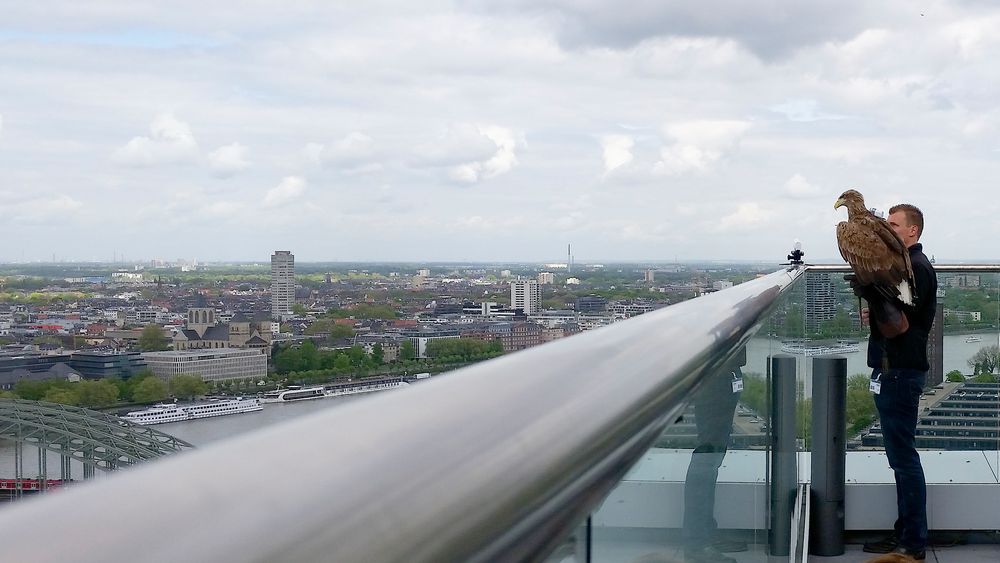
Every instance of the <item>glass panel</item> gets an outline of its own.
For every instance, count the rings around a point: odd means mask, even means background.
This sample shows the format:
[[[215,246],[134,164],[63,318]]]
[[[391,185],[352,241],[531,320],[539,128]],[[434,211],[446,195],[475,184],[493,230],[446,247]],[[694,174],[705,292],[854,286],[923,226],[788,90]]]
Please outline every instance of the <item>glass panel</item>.
[[[896,516],[894,477],[882,445],[881,425],[869,387],[868,327],[861,324],[861,303],[843,279],[845,271],[812,271],[784,293],[773,314],[747,345],[745,361],[740,367],[743,391],[732,394],[733,363],[705,380],[678,421],[666,429],[661,438],[593,515],[593,561],[684,560],[685,552],[699,547],[698,537],[729,543],[724,549],[746,542],[747,552],[727,555],[741,561],[764,561],[775,546],[768,543],[777,536],[769,534],[769,464],[778,463],[778,454],[770,450],[774,429],[772,391],[777,382],[768,362],[774,355],[794,358],[795,395],[795,450],[802,453],[795,470],[798,482],[810,480],[809,452],[812,445],[813,362],[818,358],[844,357],[847,364],[846,412],[847,448],[845,519],[848,544],[878,530],[891,529]],[[1000,487],[1000,385],[996,381],[1000,354],[1000,279],[996,273],[956,273],[938,265],[940,291],[935,329],[929,339],[929,382],[921,398],[917,440],[928,484],[928,515],[933,538],[934,530],[994,530],[1000,527],[1000,515],[993,507],[977,505],[995,497],[971,486],[965,489],[953,485]],[[970,510],[935,510],[935,503],[959,503]]]
[[[593,515],[592,562],[682,561],[697,553],[709,558],[722,551],[742,562],[768,561],[768,503],[769,409],[768,356],[779,352],[785,332],[800,340],[802,336],[804,284],[800,283],[783,297],[775,315],[764,323],[759,333],[718,371],[706,377],[691,398],[681,417],[667,429]]]

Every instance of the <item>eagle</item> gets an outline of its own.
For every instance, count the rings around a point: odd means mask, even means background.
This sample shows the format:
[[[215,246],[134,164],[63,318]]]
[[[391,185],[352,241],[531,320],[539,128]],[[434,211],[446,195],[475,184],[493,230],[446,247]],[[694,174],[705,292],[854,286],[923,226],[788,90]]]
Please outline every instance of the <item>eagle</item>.
[[[887,222],[866,208],[862,194],[855,190],[851,189],[841,194],[835,203],[834,210],[845,205],[848,211],[848,220],[837,224],[837,239],[841,255],[851,267],[860,286],[869,286],[890,302],[897,300],[909,306],[914,306],[915,282],[907,247]]]

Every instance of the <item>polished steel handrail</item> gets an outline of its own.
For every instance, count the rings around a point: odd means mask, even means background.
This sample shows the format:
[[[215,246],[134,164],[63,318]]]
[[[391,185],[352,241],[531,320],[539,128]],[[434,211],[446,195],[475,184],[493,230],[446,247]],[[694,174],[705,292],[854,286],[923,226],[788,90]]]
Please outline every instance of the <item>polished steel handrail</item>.
[[[380,561],[488,561],[540,559],[597,505],[679,411],[700,381],[737,351],[761,325],[779,297],[804,271],[794,267],[610,326],[475,365],[404,389],[331,409],[54,494],[0,511],[0,527],[4,532],[4,559],[12,561]]]
[[[935,270],[938,274],[945,273],[995,273],[1000,272],[1000,264],[942,264],[938,263],[933,265]],[[808,264],[803,267],[809,272],[841,272],[845,273],[850,272],[850,267],[846,264],[817,264],[819,265]]]

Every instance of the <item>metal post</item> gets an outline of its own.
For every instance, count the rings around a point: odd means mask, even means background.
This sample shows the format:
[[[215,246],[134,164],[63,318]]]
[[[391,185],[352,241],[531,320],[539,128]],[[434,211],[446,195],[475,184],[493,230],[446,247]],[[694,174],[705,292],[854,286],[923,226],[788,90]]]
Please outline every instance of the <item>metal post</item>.
[[[68,456],[64,454],[60,454],[60,479],[64,484],[68,483],[71,479],[71,460]]]
[[[47,451],[44,447],[45,444],[43,435],[42,441],[39,442],[37,450],[38,452],[38,489],[40,493],[45,492],[47,483]]]
[[[811,521],[810,554],[821,556],[836,556],[844,554],[844,540],[845,516],[844,508],[846,451],[846,395],[847,359],[836,358],[813,358],[813,387],[811,488],[813,503]]]
[[[23,442],[16,440],[14,444],[15,464],[15,487],[14,498],[21,498],[23,494],[23,485],[22,481],[23,477]]]
[[[768,538],[770,554],[778,556],[788,556],[791,543],[791,521],[796,489],[795,413],[796,369],[796,357],[780,355],[770,357],[771,379],[771,453],[772,460],[770,474],[770,525]]]

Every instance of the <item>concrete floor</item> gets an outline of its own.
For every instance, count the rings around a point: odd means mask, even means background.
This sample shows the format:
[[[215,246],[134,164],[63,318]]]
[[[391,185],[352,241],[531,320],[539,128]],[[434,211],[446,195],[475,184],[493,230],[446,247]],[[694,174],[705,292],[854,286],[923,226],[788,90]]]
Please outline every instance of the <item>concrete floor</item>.
[[[592,555],[592,563],[680,563],[684,561],[683,550],[676,542],[676,538],[667,538],[662,535],[634,529],[594,529]],[[1000,560],[1000,543],[968,543],[934,547],[927,553],[927,561],[939,563],[995,563]],[[747,552],[725,554],[741,563],[768,563],[789,562],[788,556],[769,556],[766,552],[766,531],[762,537],[747,537],[752,542]],[[808,561],[818,563],[866,563],[876,556],[863,552],[861,543],[848,543],[844,555],[833,557],[810,556]]]

